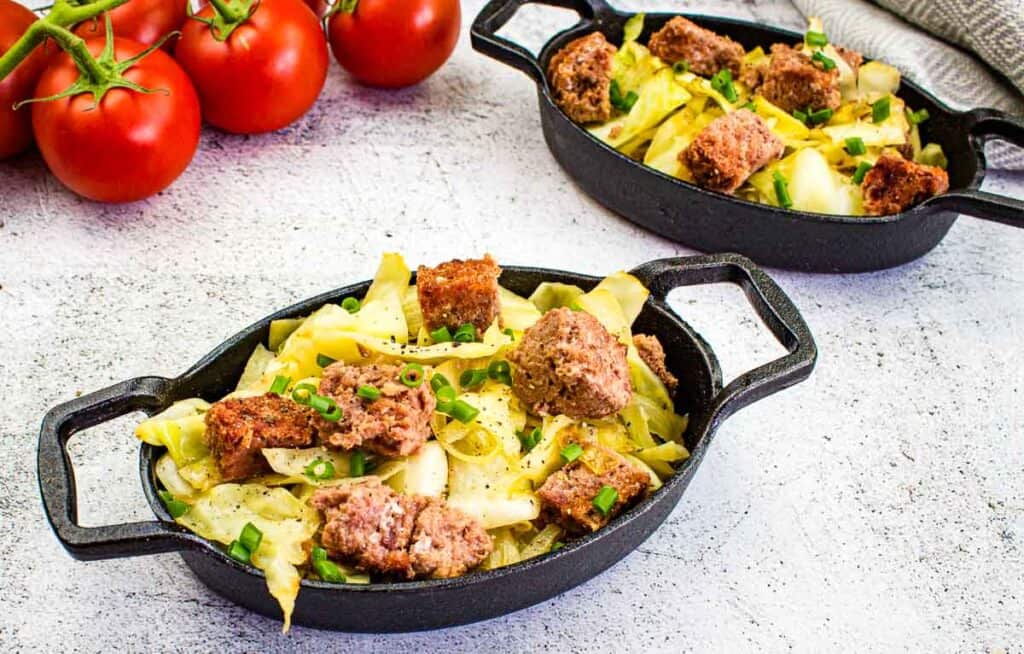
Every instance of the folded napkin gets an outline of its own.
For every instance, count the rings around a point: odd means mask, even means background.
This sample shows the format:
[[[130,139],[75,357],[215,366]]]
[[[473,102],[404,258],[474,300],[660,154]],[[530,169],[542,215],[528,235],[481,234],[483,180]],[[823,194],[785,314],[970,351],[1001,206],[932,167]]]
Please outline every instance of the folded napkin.
[[[896,66],[908,77],[954,108],[992,107],[1017,115],[1024,115],[1024,0],[877,0],[877,5],[861,0],[792,0],[803,16],[816,16],[822,19],[831,40]],[[994,168],[1024,170],[1024,149],[995,141],[987,150],[989,165]]]

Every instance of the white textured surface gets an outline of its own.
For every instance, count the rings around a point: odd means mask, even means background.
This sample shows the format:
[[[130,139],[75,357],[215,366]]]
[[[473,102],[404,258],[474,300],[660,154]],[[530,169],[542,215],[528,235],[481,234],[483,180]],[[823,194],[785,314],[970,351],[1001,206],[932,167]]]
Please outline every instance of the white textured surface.
[[[1020,652],[1024,644],[1024,349],[1024,232],[964,218],[925,259],[893,271],[844,277],[775,273],[814,329],[822,355],[811,381],[748,408],[724,425],[680,506],[650,541],[607,573],[552,601],[491,622],[426,634],[357,637],[298,628],[282,637],[277,622],[250,614],[207,591],[174,555],[89,563],[73,562],[58,545],[43,517],[35,481],[35,437],[48,406],[131,376],[178,374],[223,338],[279,306],[370,274],[381,251],[399,249],[412,263],[491,251],[502,261],[601,273],[688,251],[644,232],[601,209],[566,180],[541,141],[533,87],[524,76],[473,53],[465,34],[453,59],[442,73],[418,89],[390,94],[353,87],[335,66],[316,110],[288,131],[250,140],[208,132],[193,168],[162,196],[128,207],[100,207],[69,196],[32,156],[0,167],[0,603],[0,642],[9,651],[661,651],[811,651]],[[77,438],[73,448],[87,524],[149,518],[135,473],[137,446],[127,419]],[[676,305],[715,345],[729,377],[779,353],[733,288],[679,292]],[[782,2],[664,3],[797,26],[795,10]],[[551,31],[554,10],[528,8],[516,33]],[[991,175],[988,190],[1022,196],[1024,176]],[[482,3],[464,2],[466,25]]]

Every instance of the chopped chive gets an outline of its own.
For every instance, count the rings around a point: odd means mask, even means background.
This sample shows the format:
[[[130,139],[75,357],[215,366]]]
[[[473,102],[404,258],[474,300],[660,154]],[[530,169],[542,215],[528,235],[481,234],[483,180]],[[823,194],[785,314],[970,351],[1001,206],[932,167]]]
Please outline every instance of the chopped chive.
[[[583,452],[583,448],[577,443],[570,443],[561,450],[560,455],[567,463],[571,462],[578,458]]]
[[[251,559],[251,552],[237,540],[230,543],[227,553],[233,559],[244,564],[249,564]]]
[[[620,86],[616,79],[612,79],[610,83],[609,90],[610,101],[613,106],[617,108],[621,105],[623,98]]]
[[[829,42],[827,37],[824,33],[815,31],[808,31],[805,35],[805,42],[812,47],[825,47]]]
[[[829,108],[824,108],[817,111],[808,113],[808,122],[815,125],[824,123],[831,119],[833,115],[833,110]]]
[[[629,113],[639,98],[638,94],[634,91],[629,91],[623,100],[622,105],[623,110],[627,113]]]
[[[459,327],[453,335],[452,340],[462,343],[476,342],[477,332],[476,327],[471,323],[465,323]]]
[[[756,113],[757,107],[755,102],[751,100],[746,103],[741,107]]]
[[[262,531],[249,521],[243,528],[238,538],[238,542],[251,553],[256,552],[262,540],[263,536]]]
[[[583,311],[583,307],[576,301],[575,300],[570,303],[568,308],[573,311]]]
[[[356,313],[361,307],[361,302],[357,299],[353,297],[347,297],[341,302],[341,307],[351,314],[352,313]]]
[[[435,390],[435,394],[437,402],[437,411],[444,413],[449,413],[451,410],[451,404],[455,401],[457,394],[456,389],[449,385],[439,387]]]
[[[735,89],[731,71],[727,69],[722,69],[715,74],[711,79],[711,84],[712,88],[722,94],[730,103],[735,102],[738,98],[738,94]]]
[[[325,396],[317,395],[313,395],[310,400],[310,407],[317,411],[319,414],[329,413],[337,403],[332,399]]]
[[[318,367],[324,368],[336,362],[336,360],[326,355],[322,354],[318,354],[316,358],[316,363]]]
[[[277,375],[270,387],[269,392],[279,395],[284,395],[291,380],[290,377]]]
[[[511,376],[511,369],[510,364],[506,361],[503,360],[499,361],[492,361],[487,368],[487,373],[488,377],[505,385],[511,385],[512,381]]]
[[[457,399],[450,403],[449,414],[458,421],[465,424],[472,422],[479,414],[479,410],[463,400]]]
[[[923,108],[915,112],[908,110],[906,111],[907,118],[911,125],[918,125],[930,118],[930,114],[926,108]]]
[[[793,204],[791,197],[788,190],[788,184],[784,176],[777,171],[773,175],[773,182],[774,188],[779,205],[784,208],[790,208]]]
[[[449,380],[443,374],[439,373],[435,373],[430,380],[430,385],[432,390],[436,393],[440,389],[446,386],[450,386]]]
[[[446,326],[443,326],[428,333],[435,343],[452,342],[452,334]]]
[[[370,401],[377,401],[381,396],[381,391],[372,385],[364,384],[359,387],[356,393],[356,395],[362,399]]]
[[[859,185],[862,183],[867,173],[873,166],[869,162],[863,161],[859,163],[852,177],[853,182]]]
[[[423,366],[417,363],[409,363],[401,370],[399,380],[406,386],[410,388],[417,388],[423,383],[425,376],[425,372]]]
[[[325,548],[316,546],[311,549],[311,560],[316,561],[320,561],[327,560],[327,552]]]
[[[347,579],[335,563],[325,558],[313,560],[313,566],[315,571],[322,581],[330,583],[345,583]]]
[[[336,470],[331,461],[318,458],[304,468],[304,474],[309,478],[313,480],[319,480],[321,481],[335,478]]]
[[[311,384],[307,383],[299,384],[292,390],[292,399],[296,402],[303,405],[309,405],[313,397],[316,396],[317,388]]]
[[[681,74],[689,72],[689,62],[685,60],[681,60],[673,64],[673,71],[677,74]]]
[[[460,385],[465,388],[474,388],[484,383],[488,376],[487,370],[481,369],[468,369],[461,374],[459,380]]]
[[[866,153],[866,145],[861,137],[850,137],[845,140],[845,151],[852,156],[862,155]]]
[[[808,120],[808,115],[806,112],[796,109],[792,111],[792,116],[802,123],[806,124]]]
[[[599,491],[593,500],[593,504],[603,515],[607,516],[618,499],[618,493],[616,489],[605,484]]]
[[[521,442],[524,451],[527,452],[531,451],[539,442],[542,436],[542,430],[538,427],[536,427],[528,433],[524,431],[517,434]]]
[[[552,547],[552,552],[557,551],[563,548],[565,545],[563,542],[559,541],[555,543],[554,543]]]
[[[884,121],[890,116],[891,106],[890,96],[886,96],[872,103],[872,121],[875,123],[879,123]]]
[[[812,56],[812,60],[820,63],[825,71],[830,71],[836,68],[836,62],[820,51],[816,51]]]
[[[502,333],[509,337],[510,339],[515,340],[515,333],[513,329],[511,328],[505,328]]]
[[[157,492],[172,518],[176,519],[187,513],[190,507],[188,504],[180,500],[175,499],[169,491],[163,490]]]
[[[365,454],[360,450],[356,449],[351,454],[349,462],[350,469],[349,474],[350,477],[360,477],[365,475],[366,463]]]

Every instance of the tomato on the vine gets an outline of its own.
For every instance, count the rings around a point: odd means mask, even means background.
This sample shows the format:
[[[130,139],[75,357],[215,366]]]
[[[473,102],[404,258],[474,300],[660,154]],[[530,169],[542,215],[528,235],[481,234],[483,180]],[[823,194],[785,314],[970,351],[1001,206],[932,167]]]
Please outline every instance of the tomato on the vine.
[[[42,51],[36,50],[18,65],[12,73],[0,82],[0,159],[4,159],[24,151],[32,143],[31,113],[27,106],[15,111],[13,105],[31,97],[40,76],[46,66],[47,59]],[[22,35],[28,27],[36,20],[36,16],[27,8],[11,0],[0,0],[0,54],[6,52]]]
[[[210,124],[230,132],[248,134],[274,131],[290,124],[306,113],[316,100],[326,80],[328,61],[326,42],[317,18],[302,0],[218,0],[203,8],[194,19],[187,20],[175,49],[175,56],[193,80],[199,93],[204,117]]]
[[[132,0],[109,11],[114,33],[118,37],[131,39],[146,45],[152,45],[169,33],[181,28],[186,18],[187,0]],[[103,37],[105,33],[104,20],[99,17],[80,23],[73,31],[83,38]]]
[[[87,198],[108,202],[122,202],[139,200],[159,192],[176,179],[190,163],[198,146],[201,119],[198,97],[186,74],[169,55],[158,48],[124,69],[125,63],[145,51],[145,46],[133,40],[114,38],[112,60],[118,62],[116,76],[135,89],[116,84],[103,89],[99,97],[85,89],[57,99],[35,101],[31,106],[32,125],[40,151],[53,174],[70,189]],[[35,95],[40,98],[62,95],[78,84],[83,74],[69,54],[60,54],[44,72],[35,90]],[[85,47],[104,64],[105,38],[86,40]]]
[[[335,59],[357,80],[368,85],[391,88],[409,86],[427,78],[445,63],[457,43],[461,23],[460,0],[358,0],[352,9],[352,0],[337,0],[341,5],[328,20],[328,36]]]

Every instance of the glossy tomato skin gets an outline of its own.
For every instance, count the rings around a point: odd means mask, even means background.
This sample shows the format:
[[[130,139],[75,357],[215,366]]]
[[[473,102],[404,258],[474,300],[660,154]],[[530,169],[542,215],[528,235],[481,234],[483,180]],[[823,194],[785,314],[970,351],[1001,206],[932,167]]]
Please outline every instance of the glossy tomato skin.
[[[216,41],[209,26],[197,20],[188,20],[175,49],[176,58],[192,79],[200,96],[204,118],[212,125],[229,132],[244,134],[270,132],[287,126],[306,113],[318,97],[326,79],[328,56],[325,38],[317,18],[302,0],[260,0],[251,16],[231,33],[226,41]],[[208,5],[197,15],[208,19],[214,13]]]
[[[52,173],[71,190],[89,199],[105,202],[129,202],[149,197],[170,185],[187,167],[197,150],[201,123],[198,97],[186,74],[169,55],[158,49],[124,72],[125,78],[148,89],[167,91],[146,94],[123,88],[110,89],[97,105],[92,94],[83,94],[54,101],[34,103],[32,107],[32,124],[39,149]],[[36,95],[42,97],[59,93],[70,86],[78,77],[77,69],[68,54],[61,54],[44,72],[36,88]],[[132,40],[115,38],[115,58],[122,61],[144,50],[146,46]],[[98,56],[104,47],[104,37],[86,41],[89,51]]]
[[[415,84],[427,78],[445,63],[453,51],[458,39],[461,22],[460,0],[359,0],[353,13],[337,12],[328,21],[328,35],[333,53],[338,62],[357,80],[368,85],[389,88],[397,88]]]
[[[0,159],[4,159],[20,153],[29,147],[32,141],[31,110],[27,105],[16,111],[12,108],[14,104],[32,97],[36,85],[47,63],[47,59],[38,48],[26,59],[5,79],[0,84]],[[36,16],[25,7],[11,0],[0,0],[0,54],[5,53],[35,20]]]
[[[327,0],[304,0],[306,5],[310,8],[319,19],[322,19],[330,9],[331,7]]]
[[[186,0],[132,0],[111,10],[110,15],[115,36],[134,40],[147,45],[151,45],[170,32],[181,29],[186,19]],[[84,39],[101,37],[106,34],[104,17],[102,15],[79,24],[73,31]],[[168,41],[164,48],[170,49],[172,41]]]

